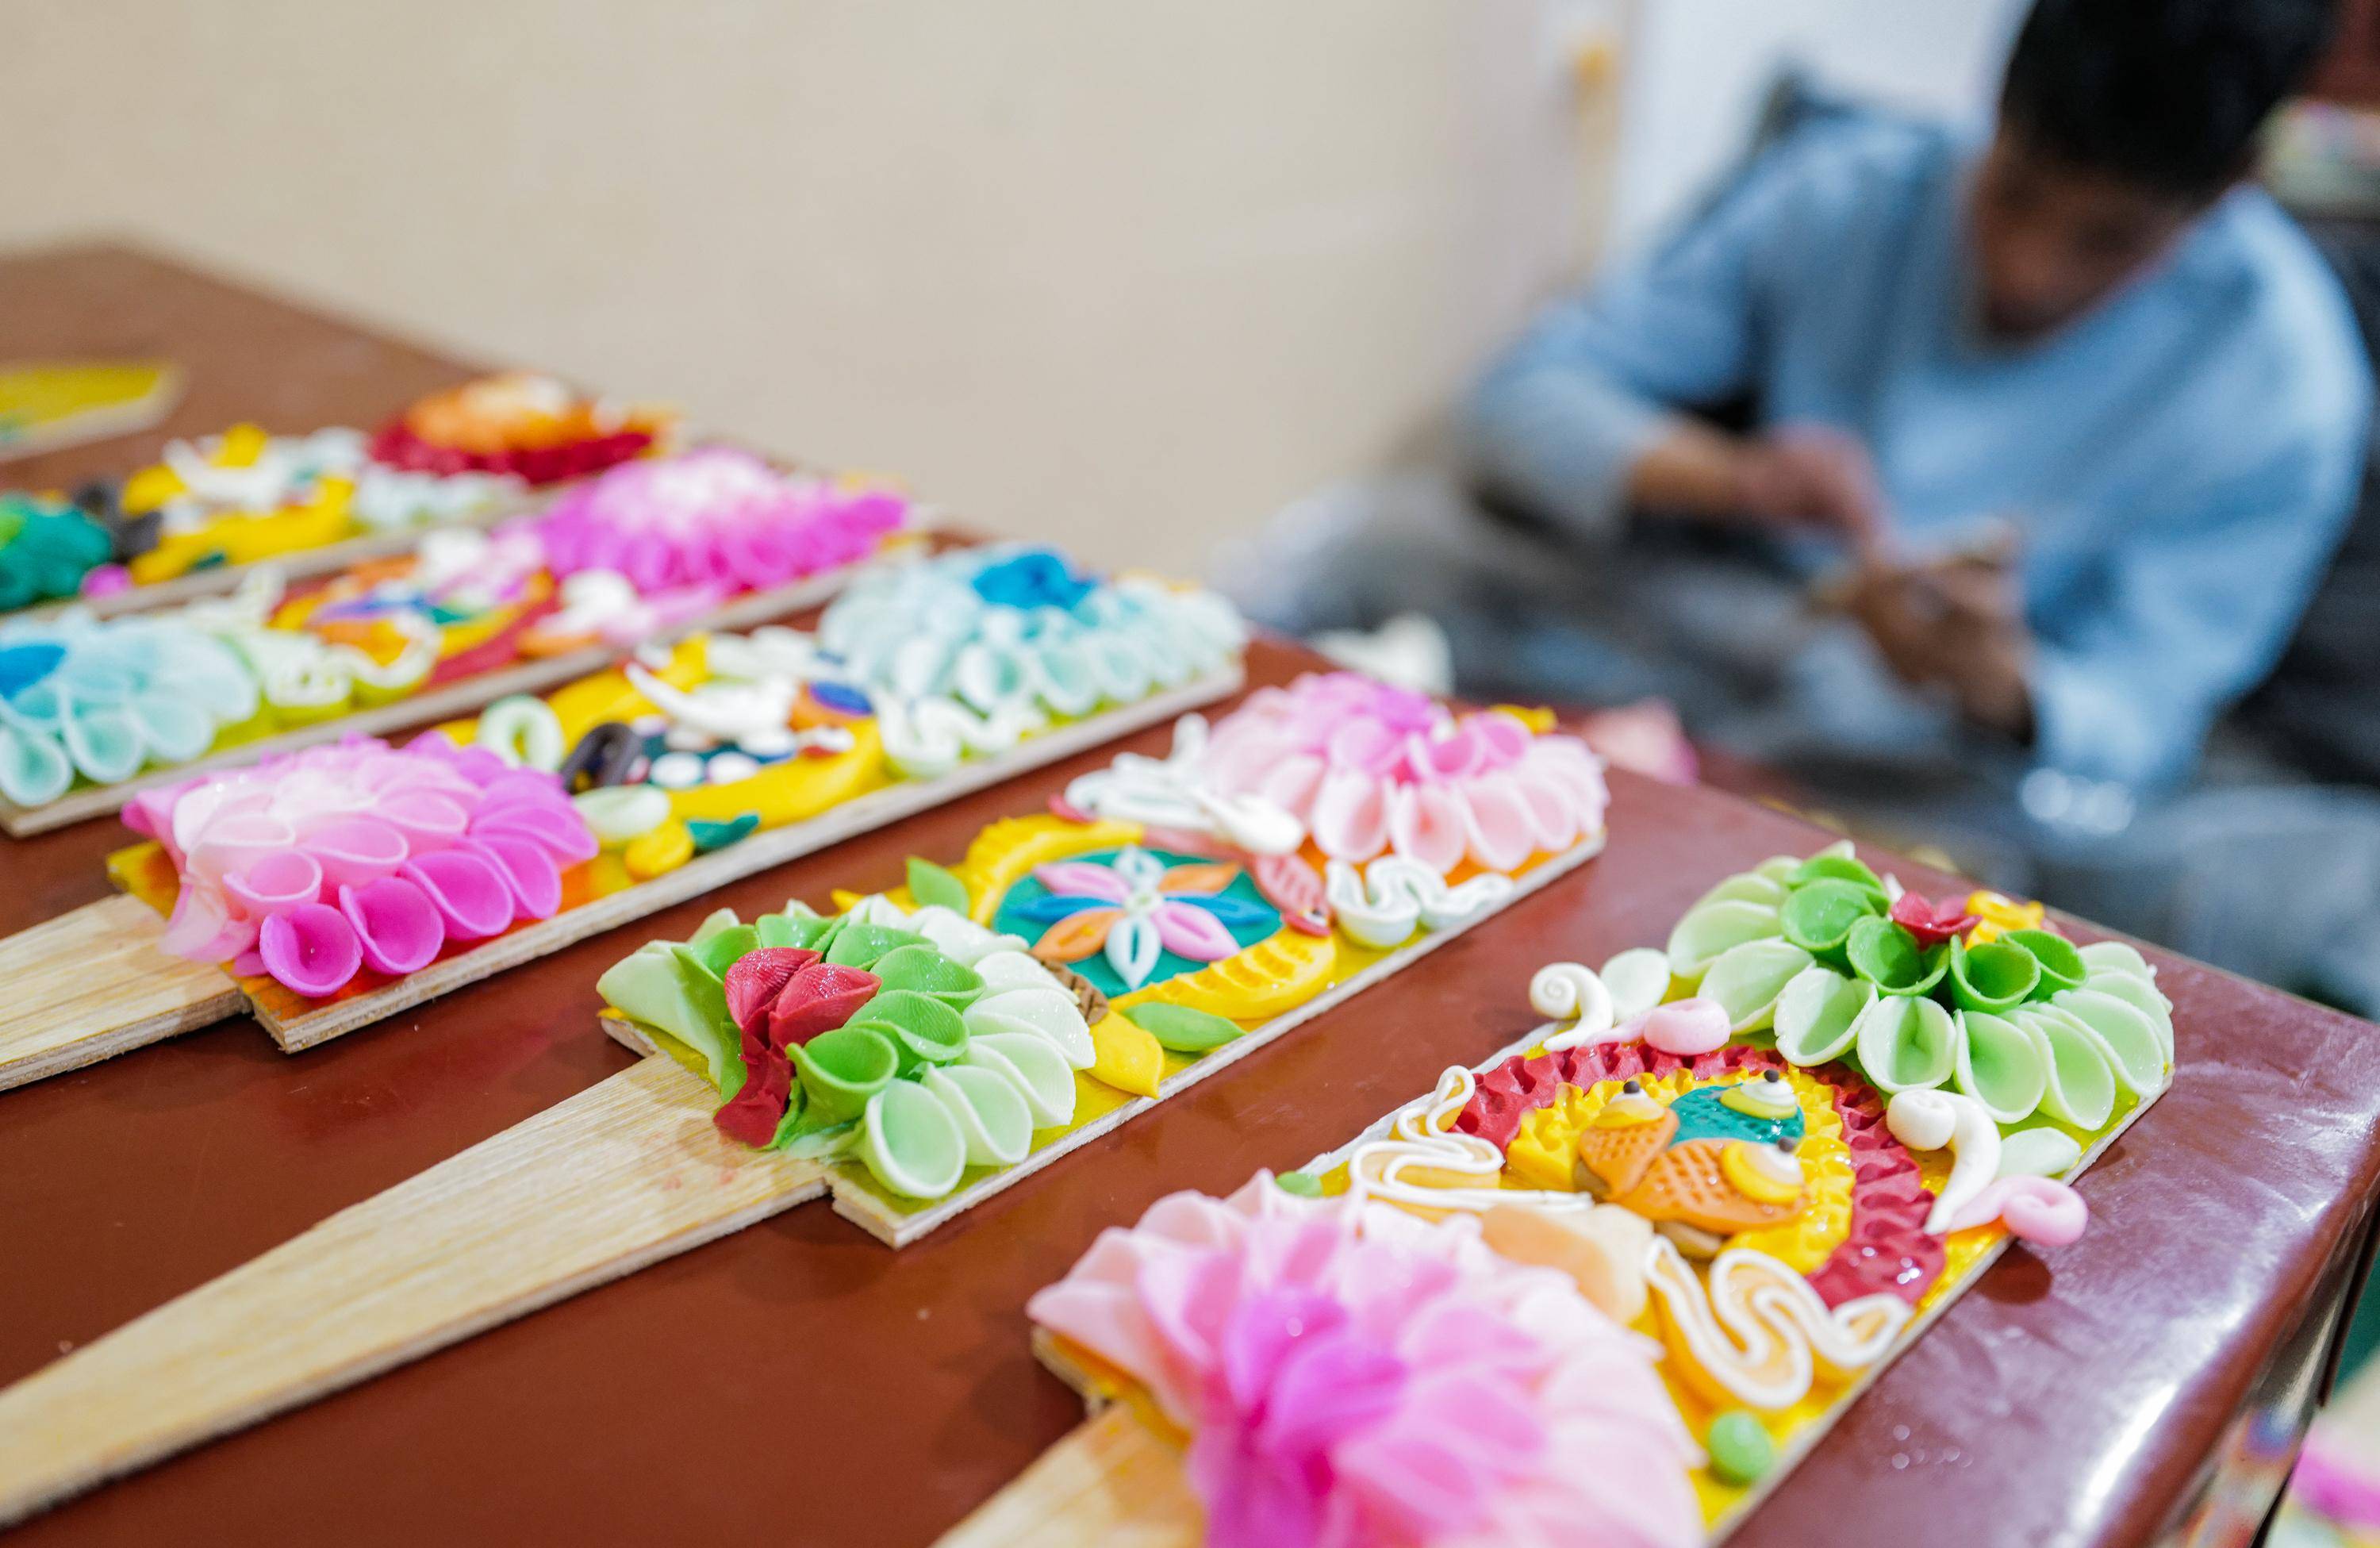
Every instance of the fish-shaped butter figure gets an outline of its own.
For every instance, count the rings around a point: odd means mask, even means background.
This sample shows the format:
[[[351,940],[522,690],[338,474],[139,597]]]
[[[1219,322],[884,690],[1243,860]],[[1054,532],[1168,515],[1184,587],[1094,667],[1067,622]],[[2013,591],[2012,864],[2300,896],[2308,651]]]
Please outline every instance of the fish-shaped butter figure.
[[[1669,1148],[1679,1126],[1676,1113],[1644,1091],[1641,1083],[1632,1079],[1595,1115],[1577,1139],[1574,1180],[1580,1189],[1599,1200],[1614,1199],[1635,1188],[1659,1156]]]
[[[1800,1213],[1804,1204],[1804,1182],[1800,1162],[1786,1144],[1769,1145],[1737,1140],[1695,1139],[1662,1151],[1642,1173],[1640,1180],[1612,1201],[1651,1221],[1689,1257],[1714,1257],[1733,1234],[1778,1225]]]

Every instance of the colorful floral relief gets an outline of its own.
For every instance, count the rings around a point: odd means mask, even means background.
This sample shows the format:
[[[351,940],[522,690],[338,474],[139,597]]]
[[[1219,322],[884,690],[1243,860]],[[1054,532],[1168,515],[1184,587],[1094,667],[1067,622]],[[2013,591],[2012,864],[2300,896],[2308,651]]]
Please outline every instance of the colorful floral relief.
[[[552,511],[488,531],[468,527],[426,533],[416,551],[285,589],[269,570],[254,573],[237,593],[172,611],[103,621],[73,616],[0,627],[0,794],[21,807],[45,804],[81,784],[110,784],[216,750],[566,651],[635,644],[745,591],[780,586],[864,558],[904,523],[906,503],[892,494],[788,475],[739,450],[707,448],[619,468],[565,496]],[[48,671],[23,670],[36,650],[50,652]]]
[[[402,750],[359,737],[137,797],[125,810],[126,824],[153,839],[175,872],[175,896],[163,944],[168,951],[245,976],[266,975],[305,1000],[327,1000],[367,972],[391,979],[424,969],[449,947],[483,940],[525,920],[549,917],[564,906],[564,872],[594,856],[598,843],[552,775],[512,767],[485,749],[459,749],[434,732]]]
[[[1203,760],[1206,776],[1223,794],[1261,796],[1296,817],[1324,858],[1358,866],[1391,852],[1443,877],[1467,862],[1486,872],[1512,872],[1536,853],[1558,853],[1599,830],[1608,800],[1599,761],[1574,737],[1538,733],[1519,714],[1503,709],[1455,716],[1428,698],[1344,672],[1304,676],[1286,689],[1262,689],[1216,730]]]
[[[1160,1201],[1130,1229],[1110,1228],[1068,1275],[1027,1302],[1030,1318],[1108,1371],[1137,1383],[1168,1423],[1190,1433],[1184,1469],[1207,1510],[1206,1541],[1218,1548],[1389,1547],[1434,1543],[1682,1545],[1702,1541],[1701,1521],[1684,1475],[1697,1450],[1654,1370],[1653,1347],[1603,1315],[1558,1268],[1523,1263],[1497,1251],[1475,1218],[1424,1221],[1379,1203],[1292,1197],[1262,1175],[1226,1201],[1184,1192]]]
[[[651,409],[614,409],[578,396],[550,379],[516,372],[473,382],[424,399],[374,435],[336,426],[304,435],[275,435],[249,423],[199,441],[171,443],[161,460],[114,487],[94,489],[70,522],[1,525],[0,608],[73,594],[105,595],[220,565],[250,563],[377,532],[489,515],[536,487],[584,476],[666,448],[674,417]]]
[[[1050,550],[1002,544],[954,551],[880,569],[856,581],[820,620],[816,640],[849,682],[885,704],[882,729],[887,756],[906,774],[931,776],[972,757],[995,753],[1042,729],[1222,674],[1236,665],[1245,643],[1245,627],[1227,602],[1211,592],[1135,575],[1097,581]]]
[[[1418,931],[1457,928],[1512,893],[1510,877],[1497,894],[1453,894],[1492,878],[1470,877],[1454,888],[1431,872],[1427,908],[1408,901],[1391,937],[1372,928],[1341,933],[1295,828],[1258,820],[1274,848],[1259,853],[1235,847],[1220,835],[1094,816],[1059,802],[1065,811],[993,823],[952,867],[913,859],[908,888],[879,897],[837,897],[845,911],[824,921],[804,910],[684,944],[655,943],[605,979],[606,1002],[674,1050],[691,1053],[724,1100],[722,1125],[749,1143],[857,1158],[879,1190],[903,1201],[936,1199],[965,1186],[978,1166],[1005,1167],[1136,1098],[1159,1098],[1169,1079],[1374,964]],[[892,993],[889,981],[859,981],[892,940],[885,930],[919,936],[952,965],[942,996],[974,1031],[982,1008],[966,998],[969,972],[996,988],[1064,988],[1079,1013],[1037,1022],[1060,1058],[1032,1099],[1029,1132],[1002,1118],[1001,1143],[971,1143],[964,1165],[935,1118],[897,1086],[912,1046],[920,1088],[941,1103],[968,1136],[991,1115],[965,1116],[950,1105],[982,1079],[943,1067],[976,1057],[953,1038],[871,1026],[873,995]],[[737,736],[731,711],[782,716],[780,701],[744,691],[703,713],[680,713],[660,745],[633,740],[619,755],[625,779],[656,778],[661,761],[694,747],[686,729]],[[839,971],[836,1020],[808,1009],[784,1024],[822,1042],[781,1039],[773,1006],[830,967]],[[992,590],[1062,596],[1063,574],[1009,557]],[[706,669],[690,659],[633,679],[650,705],[674,702],[656,679],[669,676],[693,692]],[[612,808],[633,799],[597,788],[578,796],[608,849],[615,842]],[[1094,805],[1141,777],[1121,759],[1110,786],[1070,786]],[[1031,1082],[1038,1051],[988,1042]],[[1197,775],[1170,764],[1161,779],[1177,797]],[[764,1071],[758,1099],[730,1071]],[[833,947],[821,946],[817,932],[839,929]],[[817,954],[754,958],[759,949]],[[573,779],[583,762],[575,752],[563,772]],[[929,1058],[919,1037],[950,1057]],[[591,701],[576,713],[610,713]]]
[[[1338,1448],[1368,1432],[1369,1414],[1292,1459],[1242,1439],[1261,1388],[1208,1389],[1173,1335],[1176,1284],[1212,1271],[1184,1267],[1230,1237],[1172,1229],[1220,1208],[1211,1201],[1169,1200],[1128,1237],[1115,1233],[1032,1308],[1070,1377],[1106,1396],[1143,1393],[1190,1438],[1190,1481],[1220,1521],[1240,1521],[1257,1490],[1269,1542],[1696,1542],[1739,1509],[1806,1429],[1831,1420],[1853,1383],[1888,1359],[1919,1313],[1961,1287],[2011,1237],[2050,1253],[2082,1235],[2089,1213],[2068,1182],[2085,1154],[2156,1092],[2153,1086],[2094,1126],[2000,1119],[1955,1081],[1890,1087],[1872,1076],[1855,1039],[1827,1059],[1803,1059],[1764,1036],[1775,1013],[1747,1015],[1737,980],[1672,974],[1673,951],[1625,953],[1598,973],[1572,963],[1547,969],[1532,984],[1532,1003],[1561,1024],[1536,1046],[1475,1070],[1451,1068],[1433,1093],[1312,1171],[1252,1185],[1232,1202],[1242,1213],[1292,1212],[1326,1195],[1342,1240],[1382,1207],[1464,1231],[1463,1241],[1558,1278],[1612,1333],[1641,1335],[1657,1355],[1659,1401],[1622,1420],[1648,1470],[1604,1497],[1571,1501],[1572,1515],[1523,1527],[1496,1513],[1491,1488],[1424,1525],[1377,1499],[1366,1466],[1341,1467]],[[2038,908],[1991,895],[1927,904],[1878,879],[1873,909],[1802,904],[1787,934],[1825,933],[1838,915],[1890,920],[1921,953],[2010,937],[2146,1017],[2171,1011],[2138,954],[2108,943],[2063,952],[2021,934],[2042,929]],[[1874,876],[1841,849],[1733,877],[1700,905],[1789,899],[1797,886]],[[1495,1454],[1522,1472],[1531,1449],[1504,1450],[1506,1431],[1450,1413],[1423,1432],[1440,1454]],[[1918,996],[1930,970],[1893,950],[1861,954],[1881,976]],[[1267,1360],[1294,1365],[1300,1335],[1276,1331]],[[1217,1350],[1211,1320],[1187,1355]],[[1239,1463],[1229,1470],[1199,1458],[1220,1447]],[[1694,1446],[1665,1449],[1682,1424]]]
[[[1002,909],[1002,923],[1046,924],[1032,951],[1045,960],[1075,966],[1099,956],[1116,993],[1127,993],[1150,983],[1169,953],[1186,970],[1224,959],[1279,928],[1281,915],[1259,897],[1232,895],[1244,877],[1237,863],[1184,859],[1128,846],[1111,854],[1038,866],[1032,873],[1039,896],[1009,896]]]

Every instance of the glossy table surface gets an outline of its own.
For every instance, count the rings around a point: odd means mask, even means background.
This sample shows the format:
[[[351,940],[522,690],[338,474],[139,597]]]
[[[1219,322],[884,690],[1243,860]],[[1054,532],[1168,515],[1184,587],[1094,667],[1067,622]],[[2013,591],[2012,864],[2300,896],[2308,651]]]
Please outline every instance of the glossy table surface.
[[[1525,983],[1536,966],[1660,942],[1676,914],[1721,875],[1828,835],[1730,797],[1615,775],[1610,846],[1600,859],[1425,960],[897,1254],[818,1205],[807,1206],[67,1504],[18,1531],[15,1542],[929,1542],[1077,1421],[1077,1402],[1030,1357],[1022,1304],[1109,1225],[1182,1187],[1228,1192],[1257,1166],[1290,1169],[1531,1027]],[[2152,951],[2176,1007],[2180,1067],[2173,1089],[2083,1180],[2094,1225],[2081,1244],[2041,1257],[2012,1250],[1894,1366],[1732,1541],[1742,1545],[2144,1542],[2190,1501],[2213,1448],[2324,1281],[2359,1252],[2380,1174],[2380,1029]],[[0,1380],[10,1379],[620,1069],[630,1056],[596,1031],[596,975],[649,934],[682,934],[722,902],[747,912],[899,883],[906,855],[953,859],[984,822],[1031,810],[1104,753],[1026,777],[759,877],[294,1058],[241,1020],[0,1097]],[[372,420],[464,368],[112,250],[0,262],[0,356],[162,349],[190,364],[196,431],[249,413],[282,430]],[[0,843],[0,930],[19,930],[105,893],[99,861],[122,831],[98,821],[26,843]],[[46,458],[53,480],[131,465],[153,436]],[[1252,662],[1257,680],[1283,680],[1311,658],[1266,643]],[[1918,867],[1894,867],[1917,887],[1949,885]]]

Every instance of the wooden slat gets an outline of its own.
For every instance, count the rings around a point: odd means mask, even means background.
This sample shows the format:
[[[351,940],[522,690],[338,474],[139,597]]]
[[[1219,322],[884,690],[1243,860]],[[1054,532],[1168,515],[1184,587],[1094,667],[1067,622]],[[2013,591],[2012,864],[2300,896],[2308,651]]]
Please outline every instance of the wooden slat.
[[[1020,1476],[940,1540],[940,1548],[1190,1548],[1203,1541],[1204,1515],[1184,1477],[1180,1451],[1150,1432],[1123,1404],[1116,1404],[1082,1424],[1048,1450]]]
[[[310,1230],[297,1239],[84,1347],[0,1396],[0,1524],[165,1455],[305,1402],[830,1191],[834,1176],[826,1165],[732,1144],[711,1124],[717,1098],[707,1083],[665,1054],[649,1053],[633,1068]],[[1094,1489],[1072,1508],[1092,1512],[1087,1541],[1172,1542],[1176,1537],[1107,1535],[1178,1526],[1181,1513],[1145,1514],[1169,1462],[1160,1452],[1123,1454],[1129,1433],[1094,1421],[1088,1456],[1049,1465],[1080,1481],[1122,1476],[1112,1499]],[[922,1234],[1154,1103],[1134,1102],[1019,1166],[995,1173],[928,1212],[887,1226],[837,1199],[837,1207],[897,1246]],[[1462,932],[1450,929],[1379,961],[1312,1006],[1334,1004]],[[1601,835],[1530,872],[1531,891],[1598,850]],[[1277,1037],[1315,1012],[1301,1006],[1248,1035],[1249,1048]],[[1213,1056],[1166,1082],[1168,1095],[1231,1060]]]
[[[815,1164],[747,1151],[721,1137],[686,1090],[702,1084],[667,1058],[651,1058],[385,1192],[333,1216],[284,1246],[75,1351],[0,1395],[0,1524],[9,1523],[109,1478],[330,1393],[508,1320],[739,1229],[816,1195],[824,1186]]]
[[[0,940],[0,1091],[67,1071],[237,1015],[246,1004],[242,992],[217,968],[171,956],[159,945],[164,923],[151,908],[129,896],[114,896],[85,906],[31,930]]]

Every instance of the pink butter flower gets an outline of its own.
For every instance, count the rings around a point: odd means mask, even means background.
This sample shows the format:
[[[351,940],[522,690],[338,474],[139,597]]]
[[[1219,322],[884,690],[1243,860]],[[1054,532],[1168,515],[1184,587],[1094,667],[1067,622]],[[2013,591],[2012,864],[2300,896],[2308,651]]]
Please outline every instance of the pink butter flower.
[[[1699,1455],[1656,1371],[1658,1349],[1600,1313],[1561,1273],[1510,1262],[1484,1246],[1475,1216],[1427,1222],[1383,1204],[1293,1198],[1262,1174],[1228,1201],[1184,1192],[1158,1201],[1133,1228],[1107,1230],[1061,1282],[1035,1295],[1026,1310],[1035,1323],[1124,1371],[1192,1435],[1187,1472],[1208,1512],[1208,1542],[1219,1548],[1388,1548],[1588,1545],[1676,1548],[1702,1542],[1703,1527],[1687,1472]]]
[[[1214,728],[1202,770],[1224,795],[1260,795],[1298,817],[1324,856],[1359,865],[1391,850],[1447,875],[1466,859],[1485,870],[1510,874],[1536,853],[1564,850],[1601,827],[1608,800],[1600,760],[1574,737],[1537,734],[1512,714],[1493,711],[1457,716],[1426,696],[1387,687],[1351,672],[1304,676],[1285,689],[1261,689]]]
[[[748,452],[723,446],[707,446],[656,458],[626,462],[563,495],[546,513],[522,525],[541,539],[548,567],[558,578],[601,569],[624,577],[637,595],[650,600],[683,591],[720,596],[770,589],[863,557],[908,518],[907,501],[888,490],[846,488],[815,477],[784,472]]]
[[[394,978],[429,965],[449,943],[493,936],[519,920],[551,916],[562,904],[562,870],[593,857],[599,844],[553,774],[510,767],[484,749],[462,749],[431,732],[401,750],[358,736],[139,796],[126,808],[126,824],[157,841],[176,870],[179,891],[164,936],[166,949],[194,960],[229,964],[237,973],[267,973],[300,996],[327,998],[365,969]]]

